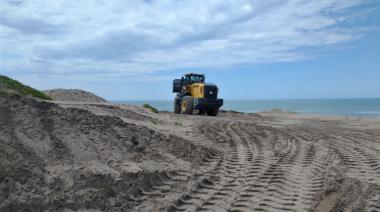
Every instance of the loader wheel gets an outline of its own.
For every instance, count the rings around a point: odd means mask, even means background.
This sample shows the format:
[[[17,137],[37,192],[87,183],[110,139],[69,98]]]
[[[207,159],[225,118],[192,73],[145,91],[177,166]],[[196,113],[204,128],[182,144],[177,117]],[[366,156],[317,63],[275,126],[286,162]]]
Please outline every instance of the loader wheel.
[[[207,110],[207,115],[212,116],[217,116],[217,115],[219,111],[218,107],[217,109],[215,109]]]
[[[181,112],[181,108],[180,99],[176,97],[175,96],[174,103],[174,107],[173,105],[174,110],[174,114],[180,114]]]
[[[192,114],[193,112],[193,98],[189,96],[186,96],[182,98],[181,105],[181,113],[184,114]]]

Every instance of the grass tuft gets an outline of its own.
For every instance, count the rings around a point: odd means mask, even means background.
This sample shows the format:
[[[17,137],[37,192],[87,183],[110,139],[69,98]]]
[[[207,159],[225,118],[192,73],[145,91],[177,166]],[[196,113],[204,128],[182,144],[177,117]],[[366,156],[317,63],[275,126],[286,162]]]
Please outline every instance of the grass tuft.
[[[282,109],[274,108],[266,111],[262,111],[265,113],[269,113],[284,114],[297,114],[296,112]]]
[[[0,90],[0,97],[7,96],[9,95],[7,93]]]
[[[52,100],[52,98],[44,93],[21,83],[6,76],[2,75],[0,75],[0,89],[4,89],[0,91],[0,96],[12,95],[12,93],[17,95],[18,94],[23,96],[30,95],[34,97],[36,97],[47,100]],[[7,92],[9,90],[12,92]]]
[[[157,113],[159,112],[159,110],[149,104],[143,104],[143,107],[151,110],[152,112]]]

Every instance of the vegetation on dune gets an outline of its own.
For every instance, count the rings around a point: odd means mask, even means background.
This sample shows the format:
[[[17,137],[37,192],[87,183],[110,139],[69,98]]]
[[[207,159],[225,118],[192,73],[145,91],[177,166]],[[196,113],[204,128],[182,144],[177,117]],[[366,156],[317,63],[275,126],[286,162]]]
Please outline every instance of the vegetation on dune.
[[[143,107],[151,110],[152,112],[157,113],[159,112],[159,110],[152,106],[148,104],[143,104]]]
[[[220,112],[228,113],[239,114],[246,114],[244,112],[240,112],[235,110],[220,110]]]
[[[21,95],[25,96],[30,95],[34,97],[36,97],[47,100],[53,99],[44,93],[21,83],[6,76],[2,75],[0,75],[0,96],[13,95]]]
[[[263,113],[270,113],[285,114],[297,114],[296,112],[282,109],[274,108],[275,109],[266,110],[268,111],[263,111]]]
[[[0,97],[5,96],[8,94],[0,90]]]

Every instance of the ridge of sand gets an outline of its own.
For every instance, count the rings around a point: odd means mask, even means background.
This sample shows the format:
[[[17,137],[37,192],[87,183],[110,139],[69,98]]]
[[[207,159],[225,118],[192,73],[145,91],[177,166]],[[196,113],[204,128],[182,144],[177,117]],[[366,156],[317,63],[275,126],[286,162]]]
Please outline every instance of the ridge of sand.
[[[246,114],[225,112],[216,117],[183,115],[168,113],[154,113],[142,107],[104,103],[88,103],[71,101],[49,102],[14,96],[16,97],[0,97],[0,211],[197,211],[325,211],[375,211],[380,209],[380,119],[357,119],[341,117],[309,116],[297,114]]]
[[[44,90],[43,92],[51,97],[53,100],[58,101],[66,101],[85,102],[107,102],[106,100],[90,92],[81,90],[79,89],[51,89],[49,90]]]

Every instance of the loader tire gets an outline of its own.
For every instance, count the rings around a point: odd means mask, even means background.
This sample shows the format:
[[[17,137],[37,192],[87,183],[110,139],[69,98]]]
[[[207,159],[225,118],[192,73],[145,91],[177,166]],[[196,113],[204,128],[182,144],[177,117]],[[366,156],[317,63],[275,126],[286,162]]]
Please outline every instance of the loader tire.
[[[186,96],[182,98],[181,105],[181,113],[184,114],[192,114],[193,112],[193,98],[190,96]]]
[[[217,116],[219,111],[219,109],[217,108],[215,109],[213,109],[207,110],[207,115],[212,116]]]
[[[173,109],[174,107],[174,114],[180,114],[181,112],[181,102],[179,98],[177,97],[175,97],[174,100]]]

